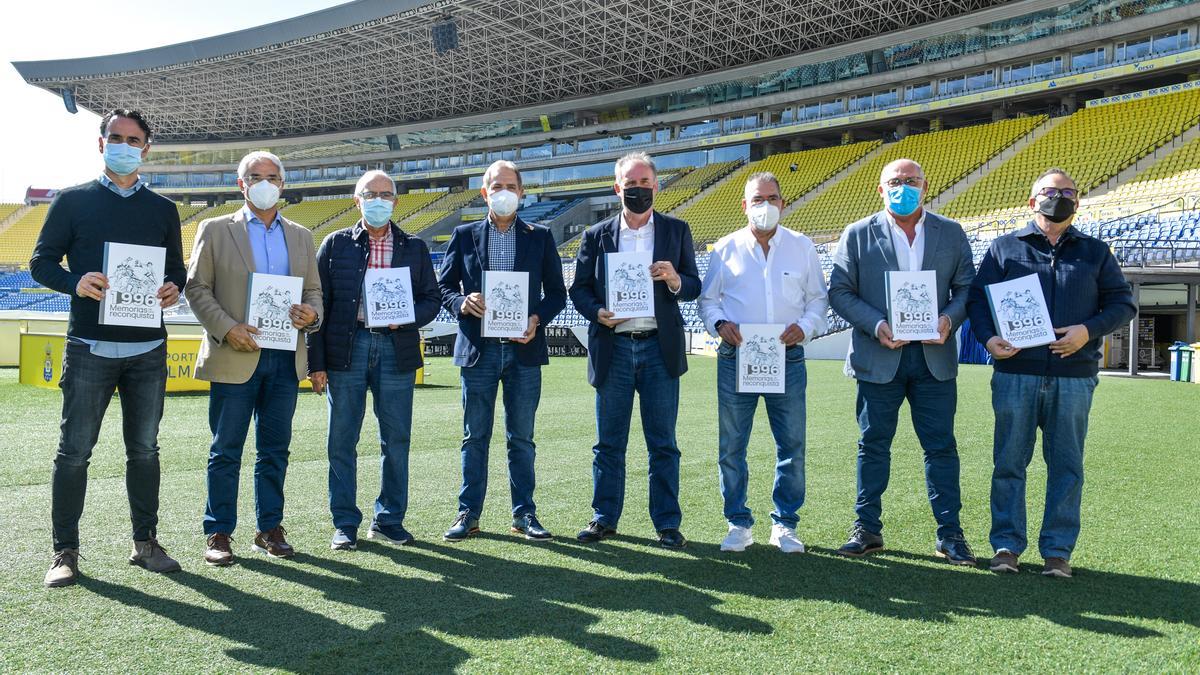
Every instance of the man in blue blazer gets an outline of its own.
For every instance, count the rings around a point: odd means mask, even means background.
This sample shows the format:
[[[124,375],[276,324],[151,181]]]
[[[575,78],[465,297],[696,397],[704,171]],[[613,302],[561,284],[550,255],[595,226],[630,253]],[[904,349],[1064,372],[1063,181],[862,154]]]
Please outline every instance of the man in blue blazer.
[[[898,159],[882,169],[879,188],[886,208],[847,227],[840,240],[830,281],[829,296],[830,306],[853,326],[846,371],[857,379],[856,411],[861,432],[857,462],[857,517],[846,544],[837,551],[842,555],[859,556],[883,549],[881,501],[889,479],[891,446],[902,402],[909,401],[914,429],[924,450],[927,490],[937,525],[936,554],[955,564],[975,565],[975,557],[965,539],[959,521],[960,508],[959,463],[953,425],[956,407],[957,341],[950,337],[965,318],[968,292],[975,273],[970,246],[960,224],[922,209],[928,186],[921,166],[909,159]],[[894,339],[887,317],[888,298],[885,284],[887,272],[933,270],[936,274],[939,315],[939,338],[918,343]]]
[[[545,227],[527,224],[516,215],[523,192],[520,172],[514,163],[502,160],[492,164],[484,174],[481,193],[488,201],[489,213],[484,220],[455,228],[438,276],[443,306],[459,320],[453,363],[460,367],[464,413],[464,438],[462,444],[463,483],[459,496],[459,513],[443,539],[458,542],[479,532],[478,524],[487,487],[487,462],[498,388],[502,382],[513,519],[512,530],[536,541],[552,537],[536,519],[533,426],[541,392],[541,367],[549,362],[544,329],[565,306],[566,294],[559,255],[551,232]],[[522,338],[483,338],[481,331],[487,301],[482,292],[484,271],[520,271],[529,273],[528,327]]]
[[[687,542],[679,530],[681,515],[678,498],[680,452],[675,437],[680,377],[687,370],[683,324],[678,302],[697,299],[701,289],[690,228],[682,221],[651,210],[658,183],[654,163],[646,153],[633,153],[620,159],[615,166],[615,190],[624,203],[620,213],[589,228],[583,235],[570,294],[575,308],[589,321],[588,380],[595,387],[598,440],[593,450],[594,518],[578,536],[579,541],[596,542],[614,534],[623,508],[626,451],[635,390],[639,397],[643,430],[649,456],[649,512],[663,547],[682,548]],[[654,289],[654,318],[616,319],[607,307],[607,252],[650,251],[653,261],[649,269]]]

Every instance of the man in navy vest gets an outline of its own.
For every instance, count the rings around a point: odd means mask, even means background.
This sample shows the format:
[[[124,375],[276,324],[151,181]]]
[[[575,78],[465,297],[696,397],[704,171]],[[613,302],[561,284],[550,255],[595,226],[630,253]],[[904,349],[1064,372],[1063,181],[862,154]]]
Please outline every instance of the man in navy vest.
[[[157,437],[163,410],[167,375],[164,325],[148,328],[99,324],[100,305],[111,285],[103,271],[106,241],[166,248],[165,282],[156,292],[162,308],[174,306],[186,281],[178,210],[172,202],[150,190],[136,172],[150,148],[151,130],[141,112],[119,108],[103,116],[99,146],[106,168],[97,180],[59,192],[49,210],[30,263],[33,279],[54,290],[71,295],[71,309],[60,384],[63,394],[61,435],[52,477],[53,562],[43,581],[48,588],[75,584],[78,575],[79,521],[83,510],[89,460],[114,391],[119,392],[127,457],[126,472],[134,540],[130,562],[156,572],[171,572],[181,569],[157,542],[160,471]],[[65,256],[69,270],[61,265]]]
[[[520,172],[514,163],[501,160],[492,164],[484,174],[480,194],[489,202],[486,219],[454,229],[438,278],[443,306],[459,321],[453,360],[460,367],[465,428],[462,449],[463,482],[459,495],[459,512],[443,539],[456,543],[477,534],[487,485],[487,463],[498,390],[502,383],[513,520],[511,530],[535,541],[552,537],[538,521],[533,497],[535,485],[534,423],[541,392],[541,366],[549,364],[545,328],[565,306],[566,294],[559,255],[549,229],[526,223],[516,214],[523,192]],[[528,272],[528,325],[522,337],[496,338],[482,336],[482,321],[489,303],[497,300],[484,294],[483,279],[485,271]]]
[[[335,530],[331,543],[332,550],[355,550],[362,513],[357,507],[357,447],[366,407],[366,393],[370,390],[379,427],[381,483],[367,537],[400,546],[413,540],[403,524],[408,502],[408,462],[416,370],[423,366],[418,329],[433,320],[440,308],[440,296],[426,243],[402,230],[391,220],[396,198],[395,182],[383,171],[366,171],[356,184],[354,200],[363,217],[355,225],[327,235],[317,254],[326,319],[318,330],[308,335],[309,369],[314,391],[327,394],[329,406],[327,448],[329,459],[329,500]],[[367,269],[407,268],[409,274],[398,281],[411,295],[411,322],[372,327],[368,321],[364,283]],[[408,300],[395,284],[383,285],[399,297],[398,304],[406,305]]]
[[[680,531],[681,513],[678,499],[680,454],[675,435],[681,375],[687,370],[685,337],[679,302],[697,299],[701,289],[690,228],[684,221],[653,211],[652,203],[659,186],[655,166],[650,156],[639,152],[623,156],[615,165],[615,190],[622,200],[621,212],[589,228],[583,235],[570,294],[577,311],[589,320],[588,381],[595,387],[598,440],[594,447],[593,476],[594,484],[593,519],[577,537],[582,542],[596,542],[615,534],[623,508],[625,481],[625,458],[635,390],[639,398],[642,424],[649,457],[649,510],[662,547],[681,548],[687,543]],[[608,306],[606,253],[650,251],[652,263],[648,271],[653,283],[654,317],[616,319]]]

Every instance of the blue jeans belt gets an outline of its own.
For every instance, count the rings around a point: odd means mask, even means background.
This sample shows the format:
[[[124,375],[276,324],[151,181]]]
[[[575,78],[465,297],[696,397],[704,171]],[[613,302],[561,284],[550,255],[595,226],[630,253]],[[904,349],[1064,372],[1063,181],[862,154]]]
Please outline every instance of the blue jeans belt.
[[[616,333],[616,337],[627,337],[634,340],[643,340],[652,338],[657,336],[658,332],[657,328],[652,330],[636,331],[622,332]]]
[[[391,333],[392,329],[387,326],[377,327],[368,327],[365,323],[360,321],[357,325],[359,330],[364,330],[374,334],[386,335]]]

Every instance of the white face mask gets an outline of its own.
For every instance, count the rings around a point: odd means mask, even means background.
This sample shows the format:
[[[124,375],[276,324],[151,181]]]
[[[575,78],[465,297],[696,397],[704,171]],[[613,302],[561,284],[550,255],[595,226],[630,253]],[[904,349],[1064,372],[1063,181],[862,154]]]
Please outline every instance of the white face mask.
[[[752,205],[746,210],[746,214],[752,226],[759,231],[765,232],[773,230],[778,224],[780,217],[780,209],[769,202],[760,202],[762,203]]]
[[[273,207],[279,199],[281,192],[280,188],[267,180],[261,180],[247,189],[247,196],[252,205],[258,209],[264,211]]]
[[[518,196],[514,192],[507,190],[501,190],[488,194],[488,201],[489,208],[497,217],[506,218],[512,215],[518,210],[519,202]]]

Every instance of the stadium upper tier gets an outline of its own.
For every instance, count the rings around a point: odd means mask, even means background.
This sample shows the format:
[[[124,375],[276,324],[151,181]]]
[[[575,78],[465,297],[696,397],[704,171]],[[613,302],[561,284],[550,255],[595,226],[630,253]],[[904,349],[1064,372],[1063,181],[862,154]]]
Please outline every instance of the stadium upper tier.
[[[1060,167],[1069,173],[1084,194],[1115,176],[1122,170],[1200,121],[1200,88],[1176,93],[1089,107],[1075,113],[1033,143],[1023,148],[995,170],[984,176],[947,204],[943,213],[953,217],[1001,217],[1014,210],[1021,211],[1028,199],[1033,178],[1048,167]]]
[[[576,108],[569,101],[621,92],[618,102],[674,90],[686,79],[698,87],[736,81],[748,74],[779,69],[761,87],[783,89],[789,80],[802,81],[801,67],[837,63],[821,50],[861,43],[881,53],[876,68],[907,66],[923,57],[945,58],[983,49],[993,43],[1028,40],[1034,26],[1058,32],[1114,19],[1126,5],[1136,14],[1163,3],[1081,0],[1048,17],[1038,12],[1058,3],[1033,0],[898,0],[888,3],[830,3],[819,0],[765,3],[749,0],[676,2],[662,9],[632,0],[514,0],[500,4],[467,0],[359,0],[314,13],[229,34],[139,52],[57,61],[15,63],[25,80],[53,92],[70,91],[78,106],[100,112],[116,101],[150,111],[163,143],[312,136],[460,119],[467,124],[498,121],[496,112],[536,107],[532,117]],[[842,68],[871,70],[866,53]],[[402,92],[362,104],[362,92]],[[952,43],[943,38],[949,31],[973,29]],[[492,68],[499,52],[511,68]],[[937,36],[935,51],[920,41]],[[388,64],[385,68],[362,67],[371,63]]]
[[[882,204],[876,190],[882,169],[895,159],[908,158],[917,161],[924,169],[928,186],[926,199],[932,199],[1038,126],[1046,121],[1046,116],[1030,116],[963,128],[912,135],[888,146],[827,190],[799,206],[781,220],[784,225],[805,233],[817,240],[836,237],[846,225],[879,210]]]
[[[771,171],[779,180],[783,199],[789,203],[808,192],[880,145],[879,140],[834,147],[773,155],[740,168],[702,198],[681,209],[677,215],[690,224],[695,242],[711,242],[744,225],[745,219],[741,209],[745,179],[754,172]]]

